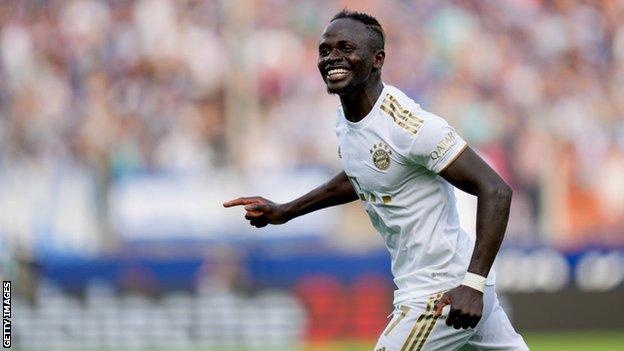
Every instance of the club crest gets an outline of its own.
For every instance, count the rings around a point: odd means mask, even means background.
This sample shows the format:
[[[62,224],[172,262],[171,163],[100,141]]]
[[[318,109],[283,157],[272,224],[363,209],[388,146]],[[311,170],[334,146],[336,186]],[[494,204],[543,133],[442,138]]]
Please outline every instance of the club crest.
[[[389,168],[390,164],[390,156],[392,153],[388,145],[383,142],[378,143],[380,144],[374,144],[372,149],[370,149],[370,154],[371,152],[373,162],[376,167],[381,170],[385,170]]]

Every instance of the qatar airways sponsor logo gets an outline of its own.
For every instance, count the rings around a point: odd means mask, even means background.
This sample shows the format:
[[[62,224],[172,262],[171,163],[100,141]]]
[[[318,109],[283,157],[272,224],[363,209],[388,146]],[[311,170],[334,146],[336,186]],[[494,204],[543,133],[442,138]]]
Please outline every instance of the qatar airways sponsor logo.
[[[430,156],[432,160],[438,159],[444,156],[453,146],[457,144],[457,138],[455,132],[448,132],[444,137],[437,145],[435,150],[431,152]]]

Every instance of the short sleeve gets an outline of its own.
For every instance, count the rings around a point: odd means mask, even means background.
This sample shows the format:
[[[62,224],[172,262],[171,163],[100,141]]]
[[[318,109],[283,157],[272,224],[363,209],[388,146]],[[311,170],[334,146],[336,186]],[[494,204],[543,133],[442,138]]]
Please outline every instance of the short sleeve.
[[[464,150],[468,145],[445,120],[434,115],[424,123],[419,132],[414,139],[410,151],[410,158],[415,162],[436,173],[440,173],[454,161]]]

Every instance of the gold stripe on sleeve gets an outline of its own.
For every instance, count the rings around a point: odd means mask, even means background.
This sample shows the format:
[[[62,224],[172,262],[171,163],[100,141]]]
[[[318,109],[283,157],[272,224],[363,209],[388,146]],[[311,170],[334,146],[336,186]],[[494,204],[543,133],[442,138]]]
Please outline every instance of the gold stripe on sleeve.
[[[424,121],[416,116],[409,110],[402,107],[398,101],[391,94],[387,94],[380,108],[381,110],[385,112],[393,118],[393,121],[406,130],[415,135],[418,132]]]
[[[406,123],[399,117],[397,117],[397,115],[391,108],[387,106],[382,104],[380,108],[381,110],[385,112],[391,117],[392,117],[393,121],[406,130],[415,135],[418,131],[418,128],[415,127]]]
[[[393,111],[399,118],[415,127],[420,127],[420,125],[423,121],[414,115],[410,110],[404,109],[396,103],[389,100],[384,100],[383,105],[387,108]]]
[[[392,95],[388,94],[387,96],[389,100],[390,100],[392,105],[396,106],[402,113],[405,116],[410,119],[414,121],[415,123],[420,124],[424,121],[416,116],[409,110],[402,107],[397,99],[392,96]]]

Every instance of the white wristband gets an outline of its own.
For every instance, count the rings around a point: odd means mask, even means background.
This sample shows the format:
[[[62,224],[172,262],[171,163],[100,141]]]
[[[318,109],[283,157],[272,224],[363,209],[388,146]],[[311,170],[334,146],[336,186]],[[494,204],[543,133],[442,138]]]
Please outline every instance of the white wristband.
[[[461,285],[464,285],[472,288],[481,292],[483,292],[485,287],[487,278],[470,272],[467,272]]]

